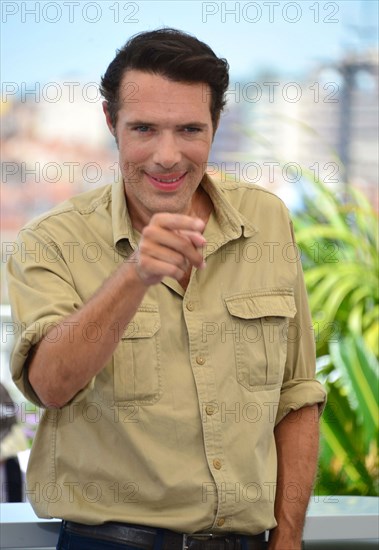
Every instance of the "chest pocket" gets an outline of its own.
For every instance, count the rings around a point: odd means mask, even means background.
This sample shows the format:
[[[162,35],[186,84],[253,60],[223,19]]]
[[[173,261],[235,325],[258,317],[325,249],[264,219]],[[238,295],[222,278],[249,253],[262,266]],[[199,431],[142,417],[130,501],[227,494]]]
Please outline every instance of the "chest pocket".
[[[226,306],[230,315],[234,337],[236,368],[236,374],[238,382],[250,391],[266,389],[273,389],[281,385],[286,358],[289,319],[294,317],[297,312],[292,289],[265,289],[226,297],[225,300]]]
[[[152,404],[159,400],[162,394],[162,376],[160,360],[160,343],[159,330],[161,326],[159,311],[157,306],[145,304],[137,310],[134,317],[125,330],[121,340],[114,353],[113,359],[114,377],[114,394],[116,402],[132,401],[139,404]]]

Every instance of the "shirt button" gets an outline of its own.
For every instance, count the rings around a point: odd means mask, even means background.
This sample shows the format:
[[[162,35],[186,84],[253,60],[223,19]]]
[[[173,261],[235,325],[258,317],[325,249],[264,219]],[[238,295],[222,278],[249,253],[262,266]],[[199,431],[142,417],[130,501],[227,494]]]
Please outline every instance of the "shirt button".
[[[193,302],[189,301],[186,303],[186,307],[188,311],[192,311],[194,310],[194,306]]]
[[[217,520],[217,525],[218,527],[222,527],[225,523],[225,519],[223,518],[221,518]]]
[[[209,415],[213,415],[215,413],[216,407],[213,405],[207,405],[205,408],[206,414]]]
[[[196,363],[199,365],[204,365],[205,361],[205,358],[204,357],[199,355],[199,356],[196,357]]]
[[[218,459],[214,459],[213,461],[213,465],[215,469],[220,470],[222,468],[222,464],[220,460]]]

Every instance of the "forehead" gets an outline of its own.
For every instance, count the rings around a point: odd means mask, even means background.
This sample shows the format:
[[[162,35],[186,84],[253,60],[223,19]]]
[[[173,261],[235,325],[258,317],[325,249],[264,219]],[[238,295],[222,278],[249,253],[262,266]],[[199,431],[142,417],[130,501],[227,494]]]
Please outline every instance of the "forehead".
[[[211,94],[209,86],[205,83],[195,83],[179,82],[173,81],[161,75],[135,70],[129,70],[124,75],[121,81],[119,95],[119,104],[120,110],[134,111],[163,111],[167,113],[183,113],[187,112],[199,116],[210,116]]]

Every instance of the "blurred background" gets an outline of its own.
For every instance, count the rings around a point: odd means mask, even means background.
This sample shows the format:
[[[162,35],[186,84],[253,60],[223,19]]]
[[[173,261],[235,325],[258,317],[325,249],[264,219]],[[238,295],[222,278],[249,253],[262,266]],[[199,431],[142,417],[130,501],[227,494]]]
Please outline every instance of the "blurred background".
[[[369,0],[245,2],[211,2],[187,1],[2,2],[1,74],[1,231],[2,235],[1,290],[2,345],[0,378],[15,402],[19,419],[30,446],[40,413],[19,394],[9,378],[9,356],[16,327],[12,323],[3,270],[19,228],[31,218],[76,193],[112,182],[118,178],[117,150],[104,122],[98,83],[116,52],[132,34],[167,25],[184,30],[207,42],[218,56],[227,58],[231,68],[231,84],[227,95],[228,101],[209,161],[208,172],[218,180],[245,181],[270,188],[284,200],[291,212],[310,297],[318,356],[318,375],[329,391],[329,402],[322,421],[322,442],[319,477],[314,494],[378,494],[378,280],[378,2]],[[19,455],[24,469],[28,451]]]

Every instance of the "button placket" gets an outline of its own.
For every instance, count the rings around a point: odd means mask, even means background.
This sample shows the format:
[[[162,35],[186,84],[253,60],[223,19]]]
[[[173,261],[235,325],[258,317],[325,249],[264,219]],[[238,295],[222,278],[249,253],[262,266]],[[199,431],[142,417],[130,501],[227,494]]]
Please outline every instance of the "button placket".
[[[223,501],[223,494],[218,488],[224,483],[228,481],[224,465],[224,453],[222,445],[222,435],[219,415],[215,414],[218,409],[218,400],[216,390],[215,374],[211,360],[208,355],[208,347],[202,336],[202,317],[196,277],[192,277],[186,291],[187,300],[184,305],[183,312],[186,324],[189,343],[192,368],[199,399],[199,408],[206,412],[207,421],[203,420],[202,426],[204,442],[204,449],[210,473],[216,486],[216,507],[214,519],[214,527],[220,527],[227,522],[227,517],[232,511],[229,505]]]

